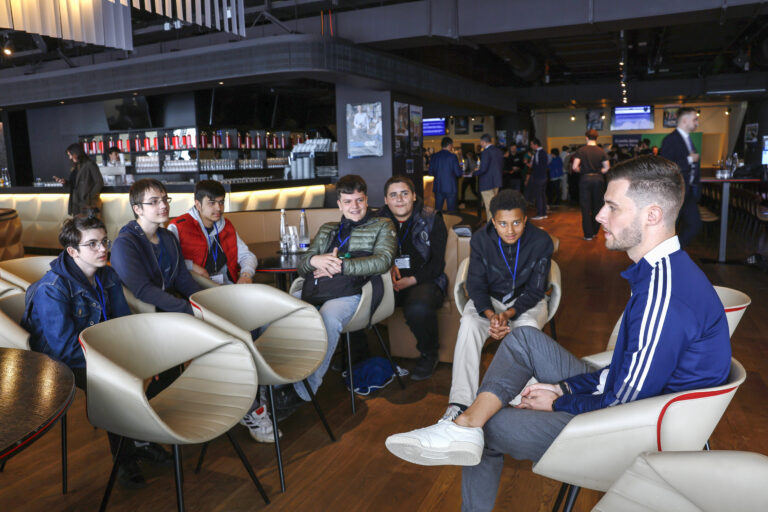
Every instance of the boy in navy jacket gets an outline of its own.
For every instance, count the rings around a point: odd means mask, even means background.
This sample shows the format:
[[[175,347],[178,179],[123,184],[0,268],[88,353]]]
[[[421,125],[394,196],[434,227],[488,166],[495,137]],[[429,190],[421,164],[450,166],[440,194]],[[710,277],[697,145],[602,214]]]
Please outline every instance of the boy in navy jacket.
[[[538,330],[523,326],[506,336],[488,370],[473,404],[453,421],[444,420],[431,427],[388,437],[386,446],[396,455],[415,464],[464,464],[462,488],[463,510],[491,510],[494,504],[505,453],[516,459],[538,461],[572,417],[581,413],[667,393],[720,385],[728,379],[731,357],[729,331],[721,301],[703,273],[681,249],[675,230],[675,221],[682,202],[684,184],[676,164],[660,157],[643,156],[619,164],[610,172],[605,204],[597,217],[604,230],[608,249],[626,251],[634,263],[622,275],[632,287],[632,295],[626,307],[610,366],[594,370]],[[518,393],[522,396],[519,406],[505,407]],[[541,382],[525,386],[533,375]]]

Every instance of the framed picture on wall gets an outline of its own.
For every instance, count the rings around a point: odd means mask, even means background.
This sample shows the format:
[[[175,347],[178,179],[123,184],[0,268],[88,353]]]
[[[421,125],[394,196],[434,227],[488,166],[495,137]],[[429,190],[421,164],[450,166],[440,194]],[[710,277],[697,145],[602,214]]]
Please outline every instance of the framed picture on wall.
[[[370,156],[383,156],[382,117],[382,102],[371,102],[373,103],[346,104],[347,153],[349,159]]]
[[[663,127],[668,128],[675,128],[677,125],[677,119],[676,115],[677,113],[678,107],[674,107],[670,108],[663,108]]]
[[[420,106],[410,105],[410,118],[411,140],[411,145],[412,149],[417,150],[422,146],[422,128],[423,108]]]
[[[759,123],[751,123],[745,125],[744,140],[747,143],[756,143],[758,140]]]
[[[409,145],[409,127],[410,123],[409,114],[409,104],[393,101],[394,119],[394,150],[396,154],[402,154],[408,151]]]
[[[604,111],[600,109],[589,109],[586,113],[586,129],[589,130],[594,129],[599,131],[603,129]]]
[[[469,134],[469,122],[467,116],[456,116],[454,119],[454,134],[458,135],[465,134]]]

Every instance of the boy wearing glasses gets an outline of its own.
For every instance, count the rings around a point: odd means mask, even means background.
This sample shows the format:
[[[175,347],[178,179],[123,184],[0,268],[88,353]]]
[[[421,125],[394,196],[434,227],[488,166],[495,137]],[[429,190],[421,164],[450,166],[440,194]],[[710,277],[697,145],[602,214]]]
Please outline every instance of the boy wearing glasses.
[[[188,297],[202,288],[190,276],[184,261],[180,245],[175,236],[161,226],[169,220],[169,205],[171,201],[163,184],[158,180],[146,178],[136,181],[129,190],[129,197],[135,218],[121,229],[112,249],[111,263],[123,283],[139,300],[153,305],[160,311],[193,314]]]
[[[78,339],[79,333],[86,328],[100,322],[130,314],[118,275],[107,263],[107,255],[112,242],[107,237],[105,225],[98,218],[79,215],[65,220],[59,235],[59,242],[65,248],[51,264],[51,269],[42,278],[27,289],[25,300],[25,310],[21,324],[30,334],[30,346],[32,350],[44,353],[70,367],[74,374],[76,386],[86,391],[86,361]],[[170,464],[170,456],[159,445],[135,441],[131,445],[118,473],[118,482],[125,488],[142,488],[147,484],[137,463],[137,457],[155,464],[166,465]],[[112,454],[116,452],[119,437],[108,433]]]
[[[187,268],[192,272],[208,278],[220,284],[251,283],[257,264],[256,256],[248,250],[247,246],[237,234],[233,224],[223,217],[226,189],[216,180],[202,180],[195,185],[195,204],[185,214],[178,217],[169,224],[168,229],[179,240]]]

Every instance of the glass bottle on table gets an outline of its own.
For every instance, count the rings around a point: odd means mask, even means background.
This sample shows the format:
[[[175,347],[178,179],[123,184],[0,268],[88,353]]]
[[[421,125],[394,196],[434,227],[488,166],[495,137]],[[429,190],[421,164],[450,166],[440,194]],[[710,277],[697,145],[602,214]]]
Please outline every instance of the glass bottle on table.
[[[301,209],[300,215],[299,236],[299,249],[302,251],[306,251],[309,246],[309,240],[308,227],[305,210]]]
[[[286,228],[286,224],[285,209],[281,209],[280,220],[280,249],[283,253],[287,252]]]

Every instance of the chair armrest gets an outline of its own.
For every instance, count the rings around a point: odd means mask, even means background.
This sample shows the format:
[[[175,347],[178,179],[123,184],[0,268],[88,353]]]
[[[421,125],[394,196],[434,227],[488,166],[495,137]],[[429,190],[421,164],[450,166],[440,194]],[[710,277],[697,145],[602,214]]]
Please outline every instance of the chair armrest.
[[[220,284],[208,278],[194,272],[190,272],[190,275],[195,282],[196,282],[204,289],[220,286]]]
[[[603,352],[586,356],[580,359],[586,362],[592,366],[596,369],[600,369],[610,365],[612,358],[613,354],[613,350],[609,350]]]

